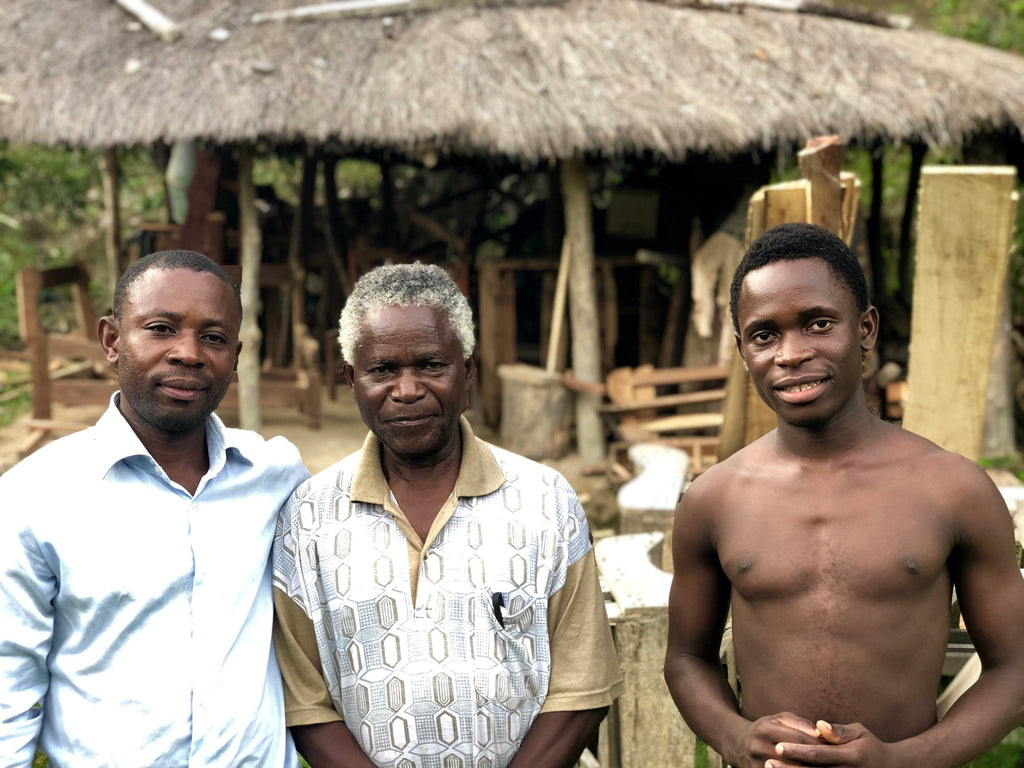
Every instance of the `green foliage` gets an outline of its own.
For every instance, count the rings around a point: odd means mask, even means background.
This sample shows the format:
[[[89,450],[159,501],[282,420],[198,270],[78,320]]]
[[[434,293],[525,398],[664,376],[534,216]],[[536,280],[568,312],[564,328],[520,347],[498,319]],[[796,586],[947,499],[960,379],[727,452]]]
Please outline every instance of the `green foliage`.
[[[69,262],[88,249],[88,240],[95,240],[99,218],[99,205],[102,199],[99,173],[95,155],[85,151],[56,151],[33,147],[0,145],[0,347],[18,347],[15,277],[21,267],[32,264],[42,267]]]
[[[986,0],[978,2],[966,3],[961,0],[932,0],[921,4],[929,10],[934,20],[934,25],[939,31],[976,42],[1007,50],[1018,51],[1024,50],[1024,0]]]

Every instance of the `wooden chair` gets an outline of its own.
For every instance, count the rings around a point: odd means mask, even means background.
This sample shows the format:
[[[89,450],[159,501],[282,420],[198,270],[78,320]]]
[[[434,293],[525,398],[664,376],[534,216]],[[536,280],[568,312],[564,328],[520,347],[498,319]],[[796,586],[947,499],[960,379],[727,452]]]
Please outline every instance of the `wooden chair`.
[[[632,368],[617,368],[606,377],[604,391],[608,401],[599,409],[613,436],[610,447],[612,461],[616,463],[618,455],[632,445],[647,442],[661,443],[684,449],[689,454],[691,469],[697,474],[715,461],[723,418],[727,368],[718,366],[655,368],[649,364]]]
[[[320,345],[312,336],[304,320],[304,274],[301,269],[295,270],[288,264],[260,264],[259,284],[264,297],[263,321],[264,349],[260,380],[260,406],[297,406],[307,416],[307,424],[310,429],[320,429],[322,375],[319,368]],[[237,384],[233,383],[223,401],[222,406],[238,408]],[[222,265],[225,271],[238,285],[242,282],[241,266],[236,265]],[[288,306],[288,312],[281,312],[282,306]]]
[[[16,286],[20,337],[29,352],[33,387],[32,414],[27,423],[33,430],[20,450],[22,456],[38,448],[49,431],[73,431],[86,425],[55,422],[52,418],[53,403],[69,405],[105,405],[118,385],[116,375],[109,365],[96,337],[98,322],[89,297],[89,272],[84,263],[77,262],[70,266],[44,269],[27,266],[18,271]],[[76,326],[66,332],[49,332],[43,326],[40,315],[40,293],[64,286],[70,286]]]

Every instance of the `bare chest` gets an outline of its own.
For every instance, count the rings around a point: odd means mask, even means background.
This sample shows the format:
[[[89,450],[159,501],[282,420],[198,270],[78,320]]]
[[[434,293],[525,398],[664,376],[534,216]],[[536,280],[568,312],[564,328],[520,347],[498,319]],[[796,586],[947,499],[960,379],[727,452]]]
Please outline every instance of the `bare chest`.
[[[946,566],[953,540],[939,512],[902,500],[892,500],[854,488],[804,488],[795,493],[768,493],[754,500],[746,509],[730,511],[721,518],[718,547],[721,564],[738,596],[750,601],[783,600],[820,594],[833,598],[845,595],[865,600],[896,599],[934,588],[939,580],[949,580]]]

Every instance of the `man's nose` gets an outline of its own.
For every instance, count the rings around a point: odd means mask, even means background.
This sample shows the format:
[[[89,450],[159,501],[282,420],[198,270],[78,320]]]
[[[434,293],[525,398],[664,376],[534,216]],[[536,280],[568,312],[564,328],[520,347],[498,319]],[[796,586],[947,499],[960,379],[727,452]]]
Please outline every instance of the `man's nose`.
[[[790,367],[798,365],[814,356],[813,350],[804,335],[800,333],[791,333],[781,335],[776,349],[775,364]]]
[[[405,400],[414,399],[420,396],[422,389],[419,378],[416,371],[411,368],[400,368],[396,375],[392,391],[392,396],[396,398]]]
[[[171,359],[175,362],[187,365],[202,365],[201,343],[199,339],[196,335],[182,332],[177,334],[175,338],[175,342],[171,350]]]

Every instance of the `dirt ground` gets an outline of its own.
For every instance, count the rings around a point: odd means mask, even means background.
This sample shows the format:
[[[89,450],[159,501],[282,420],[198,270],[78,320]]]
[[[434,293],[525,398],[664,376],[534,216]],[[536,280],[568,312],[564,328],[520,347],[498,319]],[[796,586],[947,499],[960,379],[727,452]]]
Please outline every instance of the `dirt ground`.
[[[322,417],[320,430],[311,430],[306,426],[305,417],[296,409],[264,409],[261,433],[266,437],[283,435],[298,447],[308,468],[314,473],[327,467],[341,458],[359,449],[367,432],[348,389],[338,388],[336,401],[330,400],[325,391],[322,401]],[[603,529],[613,526],[616,518],[615,491],[606,474],[587,471],[577,453],[570,451],[566,456],[544,461],[563,473],[579,494],[593,529]],[[20,420],[0,429],[0,474],[18,462],[20,448],[30,438],[30,430]],[[54,405],[53,420],[87,426],[95,422],[105,408],[97,406],[66,406]],[[495,430],[488,429],[478,413],[471,411],[467,415],[478,435],[489,442],[501,444],[500,434]],[[228,426],[238,426],[237,410],[223,409],[217,412]]]

